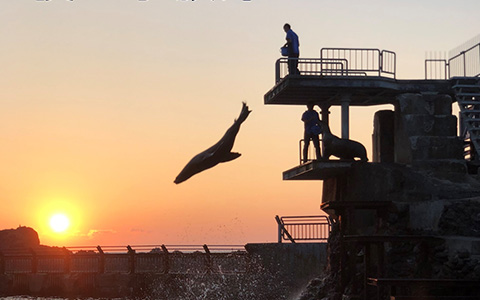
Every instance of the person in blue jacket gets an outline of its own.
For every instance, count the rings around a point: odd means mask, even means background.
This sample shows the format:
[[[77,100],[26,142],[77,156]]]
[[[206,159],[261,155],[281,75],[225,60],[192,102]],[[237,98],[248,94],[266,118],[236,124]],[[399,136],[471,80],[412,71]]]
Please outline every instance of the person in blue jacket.
[[[304,123],[304,136],[303,159],[303,163],[306,163],[308,160],[308,151],[310,140],[313,142],[315,148],[316,154],[316,159],[319,160],[321,159],[321,156],[319,140],[319,134],[321,133],[320,120],[318,112],[314,110],[314,103],[307,103],[307,110],[303,114],[301,119]]]
[[[286,33],[286,44],[283,46],[288,48],[288,64],[289,74],[292,75],[298,75],[301,73],[298,69],[299,47],[299,39],[297,34],[292,30],[290,24],[286,23],[283,28]]]

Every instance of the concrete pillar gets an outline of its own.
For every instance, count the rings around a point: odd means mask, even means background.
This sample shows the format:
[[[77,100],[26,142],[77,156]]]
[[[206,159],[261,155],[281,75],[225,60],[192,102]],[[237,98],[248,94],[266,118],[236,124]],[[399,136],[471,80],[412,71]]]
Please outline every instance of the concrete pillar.
[[[341,103],[341,137],[344,139],[349,139],[349,110],[350,96],[349,94],[345,94],[342,96]]]
[[[329,118],[330,110],[329,112],[330,105],[326,104],[322,104],[320,105],[319,105],[321,109],[321,119],[325,124],[329,125]]]

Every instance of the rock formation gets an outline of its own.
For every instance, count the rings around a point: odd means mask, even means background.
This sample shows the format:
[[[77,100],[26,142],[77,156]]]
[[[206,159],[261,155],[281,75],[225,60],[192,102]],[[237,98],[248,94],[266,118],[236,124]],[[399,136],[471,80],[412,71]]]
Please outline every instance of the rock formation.
[[[38,234],[33,228],[21,226],[16,229],[10,229],[0,230],[0,250],[9,250],[22,249],[35,248],[40,245]]]

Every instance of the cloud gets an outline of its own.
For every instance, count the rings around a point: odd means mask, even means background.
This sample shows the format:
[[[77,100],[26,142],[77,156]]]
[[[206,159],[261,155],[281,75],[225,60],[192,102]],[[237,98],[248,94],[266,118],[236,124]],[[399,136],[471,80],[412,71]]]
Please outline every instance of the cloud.
[[[89,230],[88,234],[87,232],[87,237],[91,239],[96,238],[96,237],[111,234],[116,234],[116,231],[114,230],[108,229],[104,230],[98,229],[91,229],[93,230]]]

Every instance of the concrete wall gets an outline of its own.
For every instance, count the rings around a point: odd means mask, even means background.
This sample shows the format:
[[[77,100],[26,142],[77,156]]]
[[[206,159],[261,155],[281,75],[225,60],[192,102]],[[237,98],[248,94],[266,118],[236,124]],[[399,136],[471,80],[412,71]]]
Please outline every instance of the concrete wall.
[[[397,97],[397,103],[395,106],[395,130],[394,134],[395,138],[395,162],[405,164],[411,164],[417,161],[440,160],[463,160],[463,141],[457,135],[457,120],[456,116],[452,115],[452,100],[450,96],[446,95],[416,94],[403,94]]]
[[[322,273],[327,261],[327,243],[266,243],[262,244],[247,244],[245,247],[249,254],[258,256],[262,265],[266,268],[275,272],[279,272],[299,279],[305,278],[310,279]]]
[[[55,273],[9,273],[0,275],[0,295],[24,295],[70,297],[149,297],[155,299],[187,299],[182,296],[198,293],[212,293],[225,295],[224,299],[242,299],[247,295],[251,295],[250,299],[276,299],[303,285],[312,278],[320,274],[326,264],[326,244],[313,243],[283,244],[272,243],[268,244],[246,244],[247,253],[212,253],[209,257],[204,253],[171,253],[168,270],[152,268],[151,272],[137,267],[135,274],[128,273],[126,268],[103,273],[87,272]]]

